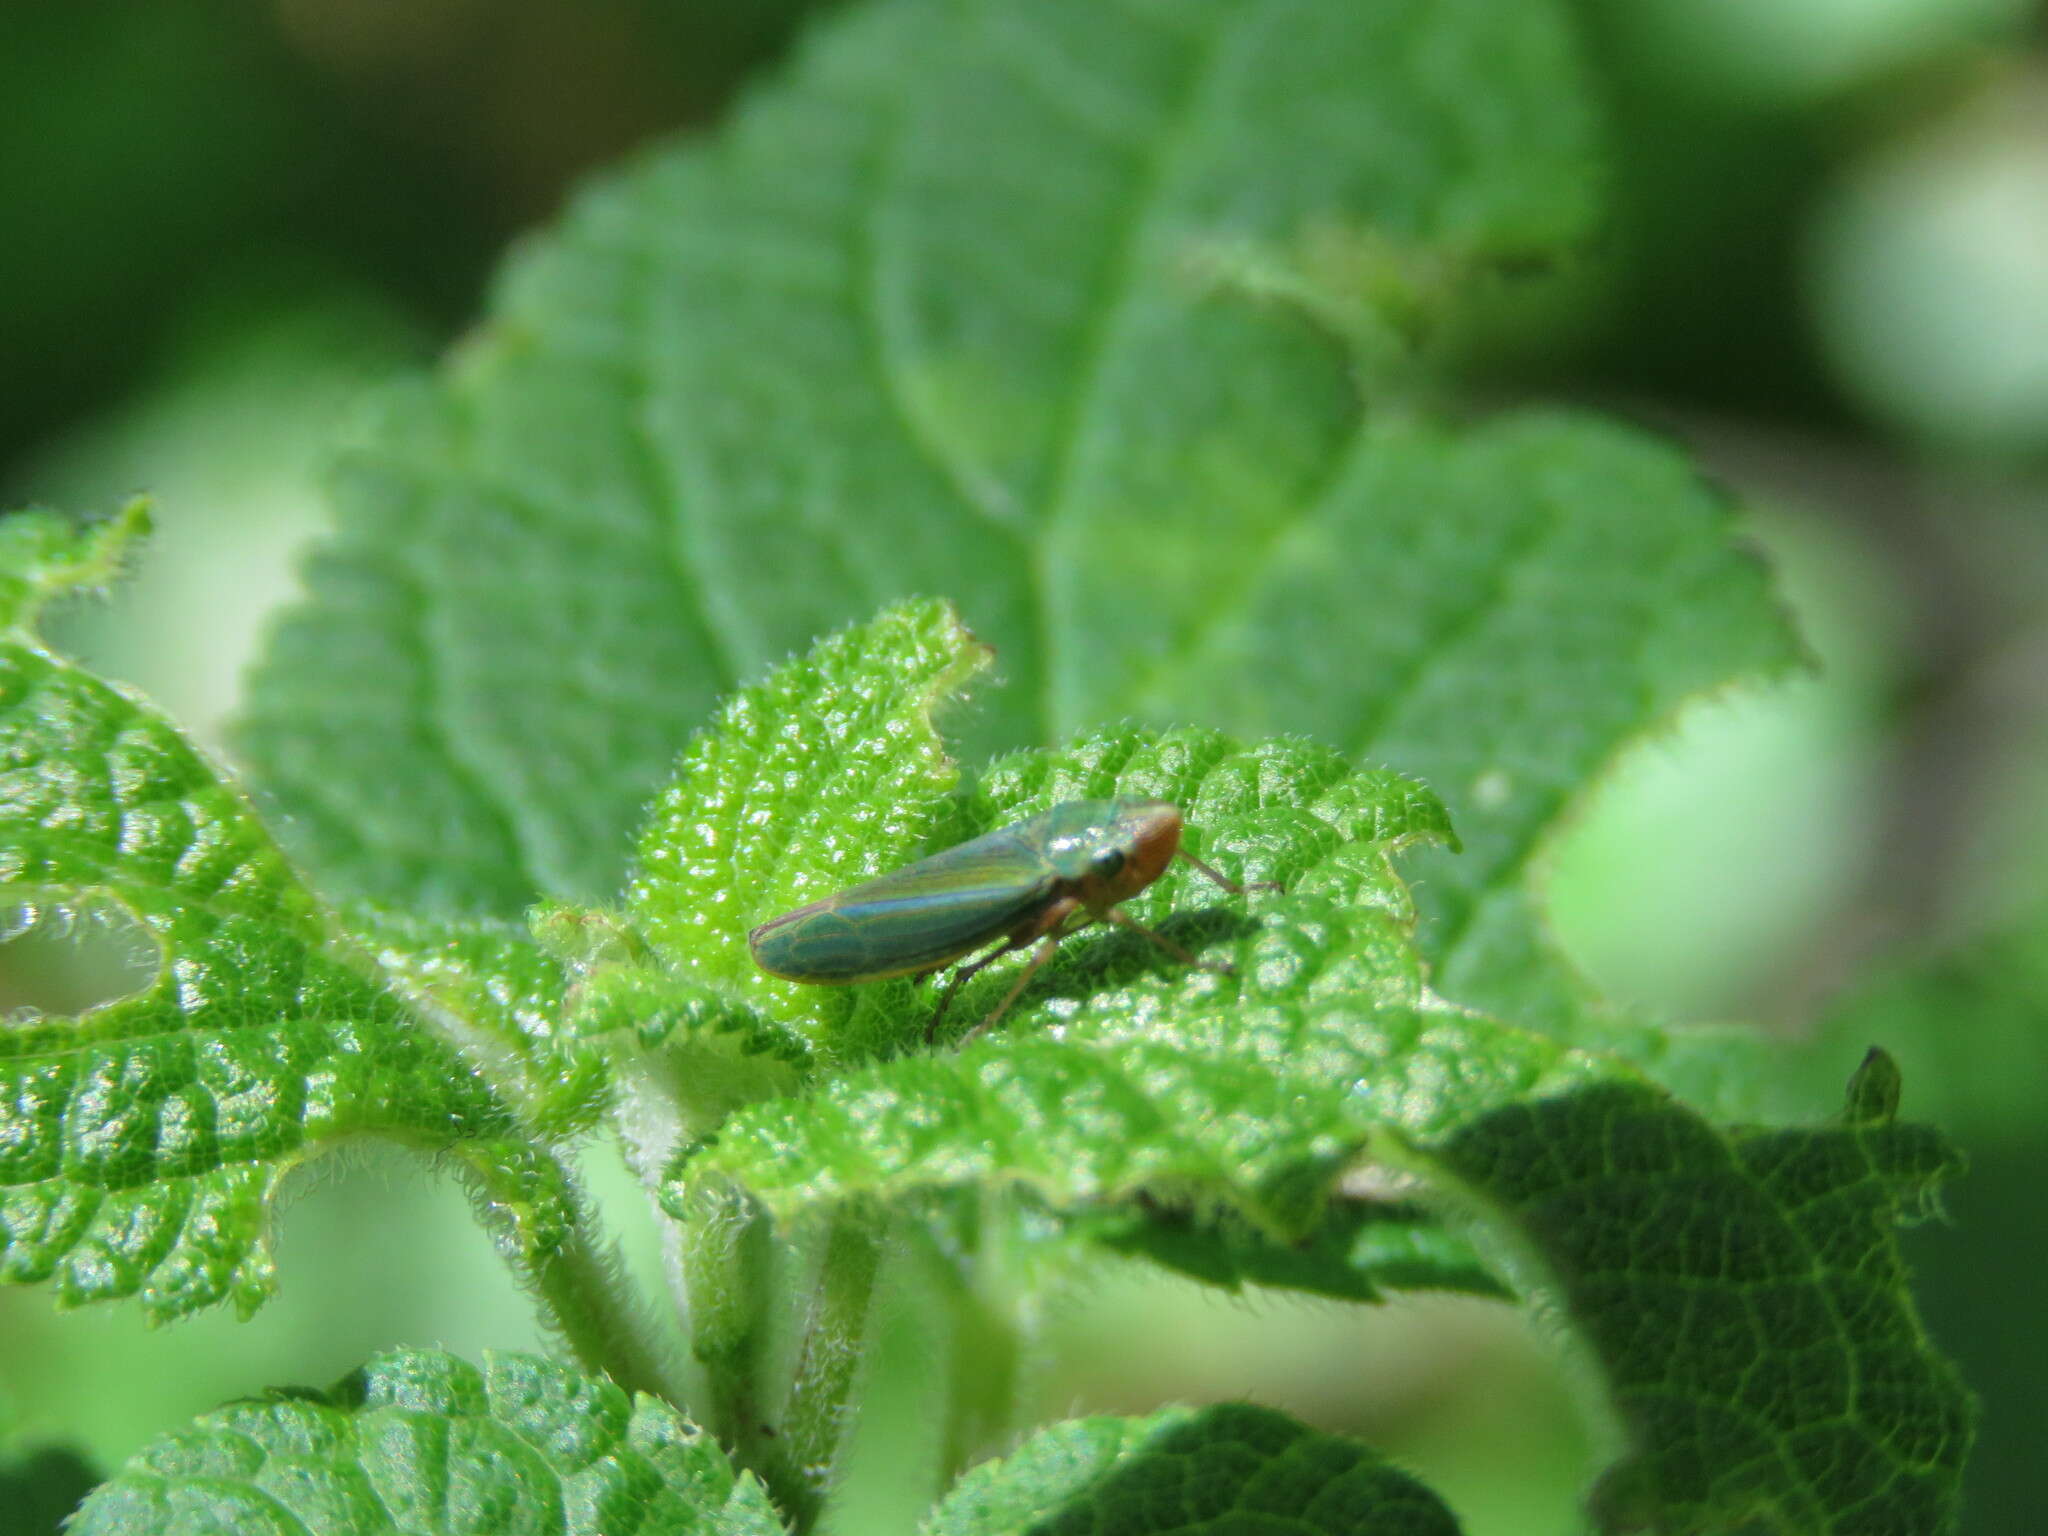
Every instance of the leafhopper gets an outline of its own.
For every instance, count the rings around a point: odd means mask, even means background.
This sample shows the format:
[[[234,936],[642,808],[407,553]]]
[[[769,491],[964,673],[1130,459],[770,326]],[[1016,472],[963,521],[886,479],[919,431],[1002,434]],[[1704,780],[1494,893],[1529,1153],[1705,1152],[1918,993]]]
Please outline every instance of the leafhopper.
[[[976,972],[1003,955],[1038,944],[1005,996],[974,1032],[988,1029],[1004,1015],[1064,937],[1099,920],[1129,928],[1186,964],[1226,972],[1230,967],[1203,962],[1116,908],[1152,884],[1177,856],[1232,895],[1247,890],[1182,848],[1182,814],[1172,802],[1120,798],[1069,802],[764,922],[748,935],[753,959],[767,973],[803,983],[848,984],[906,975],[923,977],[992,945],[989,952],[954,969],[926,1033],[932,1039],[955,993]]]

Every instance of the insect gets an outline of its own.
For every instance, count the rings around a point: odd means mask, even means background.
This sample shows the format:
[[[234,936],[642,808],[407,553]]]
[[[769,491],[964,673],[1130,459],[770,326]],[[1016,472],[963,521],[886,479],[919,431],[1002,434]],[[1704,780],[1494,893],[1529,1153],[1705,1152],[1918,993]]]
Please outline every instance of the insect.
[[[993,960],[1038,942],[1038,948],[996,1008],[971,1033],[985,1031],[1002,1017],[1064,937],[1099,920],[1133,929],[1179,960],[1205,969],[1230,970],[1198,959],[1115,908],[1156,881],[1176,855],[1233,895],[1246,890],[1181,847],[1182,815],[1171,802],[1139,799],[1073,800],[765,922],[748,934],[755,963],[772,975],[806,983],[847,984],[907,975],[923,978],[992,943],[999,946],[953,971],[926,1033],[931,1040],[958,988]]]

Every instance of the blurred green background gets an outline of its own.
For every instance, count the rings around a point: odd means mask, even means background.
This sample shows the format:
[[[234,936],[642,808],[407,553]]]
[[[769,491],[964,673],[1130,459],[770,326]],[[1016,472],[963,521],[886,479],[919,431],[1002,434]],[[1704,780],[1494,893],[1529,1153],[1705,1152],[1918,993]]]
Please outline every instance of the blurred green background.
[[[2038,1529],[2038,1448],[2048,1428],[2048,1338],[2024,1289],[2048,1250],[2038,1176],[2048,1152],[2048,664],[2048,12],[2016,0],[1582,0],[1616,141],[1613,225],[1564,314],[1485,389],[1578,399],[1674,433],[1744,498],[1820,665],[1790,687],[1706,701],[1622,763],[1548,862],[1552,913],[1569,951],[1613,994],[1688,1020],[1743,1019],[1840,1044],[1844,1071],[1879,1025],[1908,1062],[1908,1112],[1937,1117],[1973,1154],[1943,1224],[1908,1235],[1931,1327],[1988,1402],[1966,1519],[1973,1533]],[[139,579],[106,604],[65,614],[59,639],[218,745],[242,667],[322,515],[317,476],[365,387],[458,341],[507,242],[548,218],[578,177],[663,133],[709,127],[818,6],[801,0],[357,0],[12,7],[0,62],[0,169],[14,232],[0,247],[0,474],[7,500],[101,511],[146,488],[161,527]],[[1042,1414],[1248,1396],[1367,1437],[1427,1475],[1481,1536],[1570,1532],[1588,1451],[1543,1330],[1492,1304],[1419,1299],[1369,1311],[1272,1297],[1226,1298],[1106,1262],[1048,1311]],[[531,1316],[450,1183],[418,1161],[371,1154],[331,1162],[300,1189],[281,1231],[282,1296],[247,1325],[216,1315],[152,1334],[129,1307],[56,1315],[42,1291],[0,1292],[0,1450],[73,1445],[103,1469],[199,1410],[274,1383],[327,1383],[386,1345],[535,1347]],[[119,934],[22,923],[0,960],[0,1008],[68,1008],[117,991],[135,948]],[[876,1529],[892,1529],[890,1419],[918,1412],[915,1390],[883,1388],[859,1450]],[[639,1208],[602,1147],[588,1172],[629,1217]],[[372,1209],[388,1247],[357,1242]]]

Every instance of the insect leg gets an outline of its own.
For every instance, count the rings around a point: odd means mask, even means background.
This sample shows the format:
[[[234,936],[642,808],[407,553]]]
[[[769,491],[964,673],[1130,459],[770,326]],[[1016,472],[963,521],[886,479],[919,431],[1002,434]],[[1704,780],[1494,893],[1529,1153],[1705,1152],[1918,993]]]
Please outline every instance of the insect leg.
[[[954,996],[967,980],[990,963],[1023,946],[1017,940],[1011,939],[977,960],[956,966],[942,991],[935,1012],[926,1026],[926,1043],[932,1043]]]
[[[1043,944],[1021,971],[1015,983],[996,1008],[961,1038],[962,1044],[988,1029],[1002,1017],[1036,972],[1047,960],[1061,938],[1094,920],[1074,896],[1062,896],[1052,901],[1013,930],[1004,946],[965,969],[971,974],[993,960],[1043,938]],[[1070,925],[1069,920],[1078,912],[1084,914],[1081,922]],[[936,1017],[928,1033],[928,1041],[937,1028]],[[948,997],[953,989],[949,984]]]
[[[1258,881],[1241,884],[1231,880],[1184,848],[1178,848],[1175,856],[1185,860],[1214,883],[1234,895],[1241,895],[1250,890],[1283,890],[1284,886],[1278,881]]]
[[[1146,927],[1116,908],[1107,908],[1101,915],[1110,921],[1139,933],[1172,956],[1193,967],[1234,975],[1234,968],[1225,963],[1204,961],[1196,957],[1155,931]]]
[[[1012,986],[993,1011],[986,1016],[962,1037],[962,1045],[991,1028],[1008,1010],[1036,973],[1051,957],[1063,934],[1056,932],[1044,938],[1030,959],[1019,972]]]

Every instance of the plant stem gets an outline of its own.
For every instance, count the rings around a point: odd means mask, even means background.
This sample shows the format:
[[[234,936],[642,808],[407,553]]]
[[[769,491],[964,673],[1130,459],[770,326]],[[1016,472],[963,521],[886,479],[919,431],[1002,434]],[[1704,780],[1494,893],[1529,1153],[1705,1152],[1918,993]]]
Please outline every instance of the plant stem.
[[[669,1078],[646,1053],[621,1053],[614,1061],[613,1079],[616,1097],[611,1119],[626,1163],[646,1195],[662,1247],[663,1273],[678,1319],[686,1328],[691,1309],[685,1273],[689,1238],[682,1225],[662,1205],[659,1193],[668,1162],[689,1132],[681,1100]]]
[[[826,1234],[812,1294],[805,1303],[790,1304],[792,1280],[804,1267],[758,1205],[724,1179],[698,1178],[683,1187],[680,1215],[661,1212],[670,1283],[708,1394],[700,1415],[738,1466],[755,1472],[797,1531],[817,1520],[845,1400],[864,1349],[866,1300],[873,1288],[876,1251],[864,1228],[837,1223]],[[620,1062],[615,1078],[619,1096],[614,1115],[629,1165],[654,1198],[676,1149],[718,1116],[691,1102],[672,1059],[643,1053]],[[770,1359],[788,1338],[794,1311],[804,1331],[788,1390],[779,1403],[768,1379]]]
[[[666,1366],[664,1348],[624,1282],[623,1272],[572,1172],[553,1153],[523,1141],[470,1143],[457,1151],[476,1176],[474,1192],[485,1223],[503,1256],[540,1303],[546,1324],[563,1339],[583,1367],[606,1375],[629,1392],[644,1392],[675,1402],[678,1388]]]
[[[941,1449],[941,1476],[950,1483],[978,1453],[1003,1440],[1014,1426],[1019,1386],[1019,1343],[1014,1323],[968,1285],[958,1285],[952,1295],[945,1425]]]
[[[932,1309],[942,1317],[934,1342],[944,1355],[945,1390],[937,1443],[941,1479],[950,1484],[978,1453],[1009,1438],[1016,1426],[1023,1346],[1009,1251],[1009,1224],[1002,1196],[986,1196],[956,1214],[960,1224],[947,1235],[921,1223],[908,1229]]]
[[[731,1185],[707,1180],[690,1189],[679,1249],[693,1354],[703,1367],[709,1388],[708,1425],[742,1465],[752,1467],[768,1481],[768,1463],[780,1458],[761,1392],[762,1362],[766,1344],[768,1299],[778,1293],[773,1235],[764,1214]]]
[[[757,1473],[797,1532],[816,1522],[846,1424],[849,1400],[870,1350],[870,1319],[882,1249],[881,1232],[871,1217],[844,1211],[828,1225],[809,1295],[791,1311],[777,1305],[802,1267],[758,1205],[728,1181],[699,1177],[684,1189],[680,1216],[662,1215],[670,1278],[709,1392],[702,1416],[738,1465]],[[629,1164],[651,1195],[659,1189],[674,1151],[722,1114],[691,1103],[674,1059],[645,1054],[619,1062],[614,1080],[619,1094],[614,1118]],[[792,1317],[801,1331],[789,1382],[777,1412],[765,1379],[772,1338],[786,1340]]]
[[[560,1250],[537,1267],[533,1278],[536,1292],[552,1323],[584,1365],[603,1372],[628,1392],[643,1392],[677,1405],[682,1393],[667,1361],[667,1351],[624,1279],[622,1267],[608,1241],[600,1245],[582,1223]]]
[[[785,1404],[781,1439],[784,1464],[797,1482],[788,1510],[800,1530],[812,1523],[836,1461],[848,1419],[849,1400],[871,1347],[870,1327],[883,1245],[879,1217],[847,1208],[834,1215],[812,1291],[804,1332]]]

